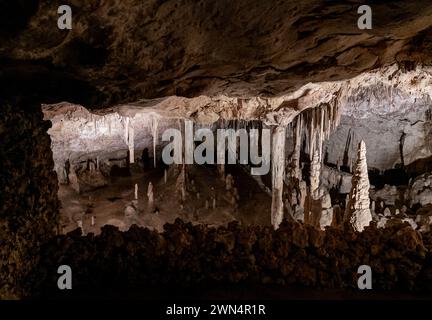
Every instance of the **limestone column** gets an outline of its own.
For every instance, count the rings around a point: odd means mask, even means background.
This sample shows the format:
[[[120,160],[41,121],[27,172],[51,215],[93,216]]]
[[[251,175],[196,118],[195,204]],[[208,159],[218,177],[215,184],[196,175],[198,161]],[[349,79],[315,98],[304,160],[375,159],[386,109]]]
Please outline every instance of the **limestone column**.
[[[271,218],[271,222],[274,228],[277,229],[282,221],[283,219],[283,189],[285,170],[285,148],[286,128],[283,126],[277,126],[272,133],[272,197]]]

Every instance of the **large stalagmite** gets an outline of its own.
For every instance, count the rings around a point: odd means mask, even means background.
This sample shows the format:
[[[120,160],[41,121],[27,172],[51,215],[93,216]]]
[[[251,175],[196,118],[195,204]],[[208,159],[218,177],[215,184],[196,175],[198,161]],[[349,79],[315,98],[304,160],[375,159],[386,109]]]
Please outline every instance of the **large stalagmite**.
[[[285,146],[286,128],[283,126],[277,126],[274,130],[272,136],[272,197],[271,218],[271,222],[274,228],[277,229],[282,221],[283,217],[283,189],[285,170]]]
[[[361,232],[372,221],[372,217],[370,209],[369,190],[370,187],[368,175],[368,171],[366,159],[366,146],[363,140],[358,145],[358,157],[355,166],[352,181],[352,187],[349,198],[344,220],[349,222],[355,230]]]

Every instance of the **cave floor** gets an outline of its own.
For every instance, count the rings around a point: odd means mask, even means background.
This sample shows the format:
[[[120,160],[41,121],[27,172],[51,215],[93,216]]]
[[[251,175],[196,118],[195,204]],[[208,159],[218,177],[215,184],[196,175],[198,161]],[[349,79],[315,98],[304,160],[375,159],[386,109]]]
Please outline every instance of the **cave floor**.
[[[58,195],[61,202],[61,221],[62,233],[66,233],[76,229],[81,221],[84,233],[90,233],[99,234],[103,225],[114,225],[124,232],[133,224],[162,232],[164,223],[173,223],[178,217],[187,222],[217,226],[225,225],[232,221],[238,221],[242,224],[249,225],[270,225],[270,217],[271,197],[260,189],[256,182],[238,166],[227,166],[227,172],[234,177],[234,186],[238,189],[239,199],[234,206],[230,200],[229,193],[225,187],[225,182],[217,172],[216,166],[204,166],[192,165],[187,170],[188,180],[186,198],[182,203],[177,181],[178,174],[172,167],[167,170],[167,183],[164,182],[164,168],[144,168],[136,164],[130,167],[130,175],[111,177],[107,186],[78,194],[70,185],[60,184]],[[125,209],[135,197],[135,184],[138,184],[138,199],[137,214],[133,220],[125,218]],[[150,207],[147,194],[149,182],[153,183],[154,195],[154,205]],[[212,196],[217,198],[215,208],[213,208]],[[95,222],[92,226],[92,216]]]

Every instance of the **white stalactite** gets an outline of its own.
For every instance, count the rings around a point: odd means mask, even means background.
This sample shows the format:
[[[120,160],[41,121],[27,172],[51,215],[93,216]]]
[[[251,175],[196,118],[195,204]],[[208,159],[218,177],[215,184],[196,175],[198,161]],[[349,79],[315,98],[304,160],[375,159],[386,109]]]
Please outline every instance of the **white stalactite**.
[[[151,122],[151,128],[153,140],[153,154],[154,164],[154,168],[156,168],[156,163],[157,159],[156,150],[158,135],[158,120],[156,117],[152,117]]]
[[[285,170],[285,148],[286,128],[283,126],[279,126],[274,129],[272,135],[272,197],[271,218],[271,222],[274,228],[277,229],[282,221],[283,217],[283,189]]]
[[[323,158],[322,155],[323,144],[324,136],[324,116],[326,108],[324,107],[320,109],[320,113],[321,117],[320,118],[320,128],[318,145],[319,149],[319,158],[320,162]]]
[[[295,142],[293,155],[292,160],[292,165],[294,170],[293,174],[295,178],[301,180],[300,160],[301,148],[302,135],[303,125],[303,116],[300,114],[297,119],[295,127]]]
[[[132,123],[129,123],[132,121],[128,121],[128,144],[130,159],[130,163],[134,163],[134,129]]]

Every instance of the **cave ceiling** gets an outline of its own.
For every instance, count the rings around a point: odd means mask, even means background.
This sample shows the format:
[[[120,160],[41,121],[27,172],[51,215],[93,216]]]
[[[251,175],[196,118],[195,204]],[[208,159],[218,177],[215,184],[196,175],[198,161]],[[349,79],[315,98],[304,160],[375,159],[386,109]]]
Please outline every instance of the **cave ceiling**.
[[[84,104],[92,108],[175,95],[188,97],[224,95],[230,97],[275,97],[293,92],[307,83],[348,79],[367,71],[396,63],[402,68],[412,69],[416,65],[431,65],[432,59],[432,0],[405,1],[368,1],[373,10],[373,30],[359,30],[357,26],[357,8],[365,1],[326,1],[226,0],[176,1],[108,0],[68,1],[73,10],[73,30],[59,30],[57,25],[59,1],[5,1],[0,8],[0,93],[4,96],[26,96],[44,103],[67,101]],[[7,19],[12,15],[18,15],[21,19]]]

